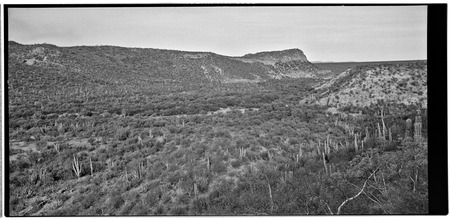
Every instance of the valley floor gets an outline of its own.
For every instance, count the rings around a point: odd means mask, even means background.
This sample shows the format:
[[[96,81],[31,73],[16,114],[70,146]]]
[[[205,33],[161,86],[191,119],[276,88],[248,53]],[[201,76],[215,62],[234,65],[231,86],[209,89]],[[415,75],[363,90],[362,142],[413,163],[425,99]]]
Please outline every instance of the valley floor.
[[[424,214],[428,211],[426,126],[423,130],[422,138],[414,138],[414,129],[404,127],[404,116],[414,115],[414,111],[397,112],[395,117],[386,118],[385,123],[390,132],[378,137],[376,126],[381,122],[368,108],[357,119],[350,114],[344,116],[328,112],[325,106],[268,105],[253,111],[244,111],[237,106],[234,111],[221,109],[219,113],[167,116],[131,116],[114,114],[72,115],[68,114],[40,116],[26,121],[12,118],[10,128],[9,164],[10,168],[10,214],[14,216],[115,215],[318,215],[341,214]]]

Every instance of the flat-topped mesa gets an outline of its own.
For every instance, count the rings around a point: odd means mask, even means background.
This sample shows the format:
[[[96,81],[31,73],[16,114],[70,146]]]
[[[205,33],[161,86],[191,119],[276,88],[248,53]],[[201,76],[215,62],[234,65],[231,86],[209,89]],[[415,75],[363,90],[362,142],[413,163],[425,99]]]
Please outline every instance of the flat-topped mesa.
[[[296,48],[294,49],[290,49],[278,51],[258,52],[260,53],[251,54],[247,54],[243,56],[238,58],[244,61],[251,62],[259,62],[263,63],[267,65],[273,65],[278,62],[282,62],[283,63],[293,61],[305,62],[309,62],[304,54],[302,50]]]

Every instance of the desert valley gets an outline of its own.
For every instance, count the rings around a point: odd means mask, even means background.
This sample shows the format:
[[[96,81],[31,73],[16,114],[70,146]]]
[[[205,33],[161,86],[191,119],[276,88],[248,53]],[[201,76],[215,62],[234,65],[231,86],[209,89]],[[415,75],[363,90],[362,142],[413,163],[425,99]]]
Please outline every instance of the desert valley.
[[[114,215],[318,215],[341,214],[423,214],[428,212],[427,107],[427,60],[338,63],[311,63],[301,49],[269,51],[233,57],[213,53],[109,46],[88,46],[60,47],[49,44],[26,45],[8,41],[7,85],[9,124],[9,160],[10,214],[15,216]]]

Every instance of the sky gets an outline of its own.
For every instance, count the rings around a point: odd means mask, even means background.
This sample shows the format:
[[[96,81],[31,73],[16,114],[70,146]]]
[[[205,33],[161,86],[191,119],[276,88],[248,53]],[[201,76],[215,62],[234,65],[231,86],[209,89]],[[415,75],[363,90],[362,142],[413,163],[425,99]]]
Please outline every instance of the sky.
[[[23,44],[49,43],[60,46],[99,45],[110,45],[128,47],[171,49],[187,51],[208,51],[223,55],[240,56],[250,53],[297,48],[301,49],[310,61],[377,61],[427,59],[427,6],[335,6],[243,7],[223,7],[162,7],[140,8],[25,8],[8,9],[8,39]]]

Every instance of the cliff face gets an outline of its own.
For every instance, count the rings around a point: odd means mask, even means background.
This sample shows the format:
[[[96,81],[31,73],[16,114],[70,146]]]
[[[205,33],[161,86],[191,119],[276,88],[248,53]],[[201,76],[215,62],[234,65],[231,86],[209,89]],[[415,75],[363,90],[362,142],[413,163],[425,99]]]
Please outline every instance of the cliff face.
[[[272,78],[280,79],[283,78],[318,78],[326,72],[320,70],[313,64],[309,62],[303,52],[299,49],[287,49],[289,50],[276,51],[262,52],[254,54],[248,54],[236,59],[244,62],[251,63],[258,63],[263,64],[267,67],[270,74]]]
[[[262,52],[254,54],[249,54],[245,55],[240,59],[249,62],[260,62],[269,65],[275,66],[276,63],[286,63],[294,61],[303,62],[309,62],[303,52],[299,49],[287,49],[289,50],[276,51]]]

